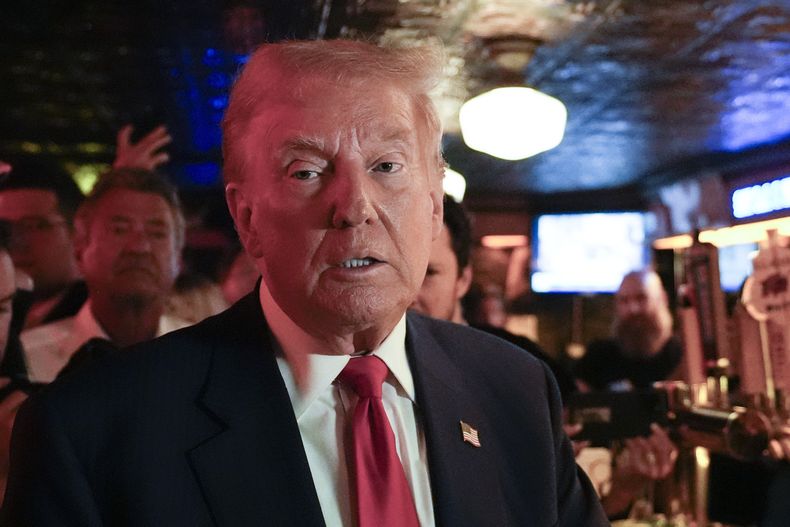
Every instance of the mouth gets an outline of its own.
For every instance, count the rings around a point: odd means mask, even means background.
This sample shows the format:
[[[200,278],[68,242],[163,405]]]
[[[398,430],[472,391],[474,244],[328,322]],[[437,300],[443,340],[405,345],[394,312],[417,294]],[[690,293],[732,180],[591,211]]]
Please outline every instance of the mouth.
[[[380,261],[374,258],[370,257],[364,258],[353,258],[346,260],[342,261],[338,266],[343,269],[349,269],[369,267],[377,263],[381,263]]]
[[[130,265],[124,265],[116,268],[116,273],[121,274],[144,274],[149,276],[154,277],[158,276],[158,270],[152,266]]]

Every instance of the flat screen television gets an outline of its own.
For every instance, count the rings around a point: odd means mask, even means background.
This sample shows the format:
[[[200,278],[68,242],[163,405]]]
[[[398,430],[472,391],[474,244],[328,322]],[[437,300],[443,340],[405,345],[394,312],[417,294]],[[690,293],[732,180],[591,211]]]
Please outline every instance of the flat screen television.
[[[728,292],[739,292],[742,285],[746,278],[751,275],[753,270],[752,263],[752,254],[759,249],[757,243],[748,243],[722,247],[718,248],[720,283],[723,291]]]
[[[616,291],[625,273],[648,266],[650,251],[646,240],[647,214],[640,212],[601,212],[594,213],[545,214],[537,216],[533,224],[531,286],[533,291],[539,293],[611,293]]]

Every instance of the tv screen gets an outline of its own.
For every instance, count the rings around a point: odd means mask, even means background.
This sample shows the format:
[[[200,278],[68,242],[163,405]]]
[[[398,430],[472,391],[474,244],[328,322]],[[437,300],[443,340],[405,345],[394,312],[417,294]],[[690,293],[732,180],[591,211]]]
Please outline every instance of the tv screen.
[[[649,252],[646,242],[646,214],[639,212],[606,212],[605,213],[549,214],[536,216],[533,229],[531,286],[533,291],[540,293],[561,293],[592,292],[611,293],[616,291],[623,276],[628,272],[646,267],[649,263]]]
[[[722,247],[718,248],[720,283],[723,291],[728,292],[738,292],[745,279],[752,274],[753,269],[752,264],[752,254],[759,249],[756,243],[748,243]]]

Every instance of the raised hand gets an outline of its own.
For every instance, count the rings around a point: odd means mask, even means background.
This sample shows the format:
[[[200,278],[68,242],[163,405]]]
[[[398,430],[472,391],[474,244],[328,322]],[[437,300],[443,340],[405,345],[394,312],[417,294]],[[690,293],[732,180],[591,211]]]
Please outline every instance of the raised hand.
[[[113,164],[113,168],[134,168],[152,170],[169,161],[169,155],[159,150],[173,141],[164,125],[159,126],[135,143],[131,143],[131,135],[134,129],[132,125],[126,125],[118,131],[116,146],[116,157]]]

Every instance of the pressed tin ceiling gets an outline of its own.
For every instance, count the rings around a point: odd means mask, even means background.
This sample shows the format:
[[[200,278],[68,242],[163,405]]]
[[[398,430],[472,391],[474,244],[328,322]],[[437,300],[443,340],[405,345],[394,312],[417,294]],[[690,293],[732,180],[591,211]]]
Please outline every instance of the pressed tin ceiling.
[[[409,0],[223,1],[128,2],[100,0],[49,1],[33,0],[0,8],[3,24],[0,129],[0,159],[35,153],[51,156],[73,168],[88,163],[107,162],[112,156],[115,130],[128,121],[143,129],[165,121],[175,137],[169,169],[183,185],[217,185],[219,170],[219,123],[233,76],[253,46],[267,40],[348,36],[409,43],[430,38],[444,43],[448,58],[445,79],[435,94],[447,130],[445,150],[449,163],[467,176],[469,200],[485,203],[506,198],[561,207],[567,193],[577,196],[573,206],[596,208],[622,202],[659,182],[691,176],[700,164],[726,167],[734,159],[757,147],[761,164],[790,160],[790,4],[787,0],[643,1],[614,0],[593,2],[534,0]],[[499,160],[466,149],[457,132],[457,110],[463,100],[493,87],[522,84],[530,85],[564,101],[569,113],[565,138],[558,148],[519,163]]]

